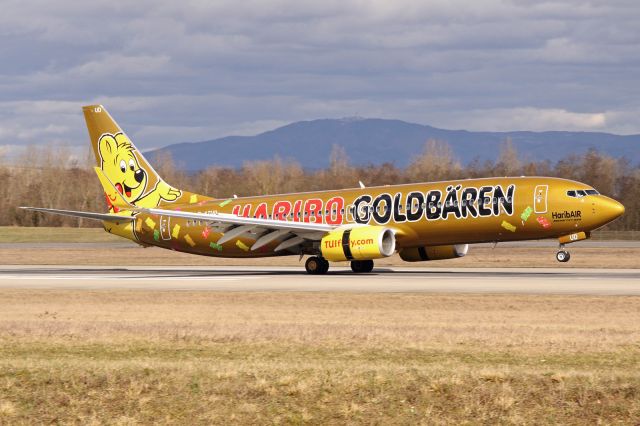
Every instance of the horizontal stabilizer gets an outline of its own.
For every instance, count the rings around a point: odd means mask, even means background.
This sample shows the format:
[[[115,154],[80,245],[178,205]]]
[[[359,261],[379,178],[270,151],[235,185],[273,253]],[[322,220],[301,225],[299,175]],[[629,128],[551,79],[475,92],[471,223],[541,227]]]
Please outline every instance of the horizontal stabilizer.
[[[22,209],[41,212],[45,213],[49,213],[67,216],[91,219],[103,221],[116,222],[126,222],[131,221],[136,218],[132,216],[125,216],[103,213],[84,212],[80,211],[63,210],[42,208],[30,207],[19,207]]]

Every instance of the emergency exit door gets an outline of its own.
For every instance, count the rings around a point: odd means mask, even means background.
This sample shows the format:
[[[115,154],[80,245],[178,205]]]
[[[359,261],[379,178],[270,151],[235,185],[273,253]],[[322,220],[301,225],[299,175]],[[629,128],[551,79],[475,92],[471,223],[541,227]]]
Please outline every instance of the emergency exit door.
[[[547,211],[548,185],[539,185],[535,187],[534,194],[534,209],[535,213],[546,213]]]
[[[162,240],[169,240],[171,239],[170,228],[170,217],[165,216],[161,216],[160,219],[160,231]]]

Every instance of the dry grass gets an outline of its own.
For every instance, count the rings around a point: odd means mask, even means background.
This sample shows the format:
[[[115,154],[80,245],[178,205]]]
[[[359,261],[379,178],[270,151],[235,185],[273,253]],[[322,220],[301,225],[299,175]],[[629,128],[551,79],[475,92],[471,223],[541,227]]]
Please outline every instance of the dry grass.
[[[0,424],[43,423],[147,424],[152,423],[235,424],[345,424],[449,424],[632,423],[640,418],[640,297],[602,297],[391,294],[224,293],[113,291],[96,292],[11,290],[0,292]]]
[[[20,227],[2,226],[0,229],[0,243],[50,243],[89,242],[119,242],[126,241],[121,238],[106,232],[101,228],[81,228],[59,227]]]

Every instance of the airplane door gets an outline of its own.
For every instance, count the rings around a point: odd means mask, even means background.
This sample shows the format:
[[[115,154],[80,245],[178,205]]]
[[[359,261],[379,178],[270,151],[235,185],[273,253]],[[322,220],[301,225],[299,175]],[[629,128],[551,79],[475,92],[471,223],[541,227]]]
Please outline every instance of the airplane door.
[[[548,185],[539,185],[535,187],[534,194],[534,209],[535,213],[546,213],[547,211]]]
[[[170,217],[161,216],[160,219],[160,228],[161,238],[164,240],[169,240],[171,239],[170,228]]]

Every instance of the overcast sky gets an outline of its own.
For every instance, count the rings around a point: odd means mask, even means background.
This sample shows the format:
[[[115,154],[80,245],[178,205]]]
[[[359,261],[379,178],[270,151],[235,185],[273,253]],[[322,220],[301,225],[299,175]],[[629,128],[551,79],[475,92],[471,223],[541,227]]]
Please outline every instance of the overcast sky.
[[[85,146],[87,138],[80,106],[102,102],[139,147],[146,149],[177,142],[205,140],[232,134],[254,134],[296,120],[348,116],[394,118],[445,128],[477,130],[571,130],[604,131],[622,134],[640,133],[640,0],[487,1],[326,0],[310,2],[296,0],[242,1],[147,1],[121,2],[112,0],[72,1],[3,0],[0,16],[0,146],[60,143]]]

